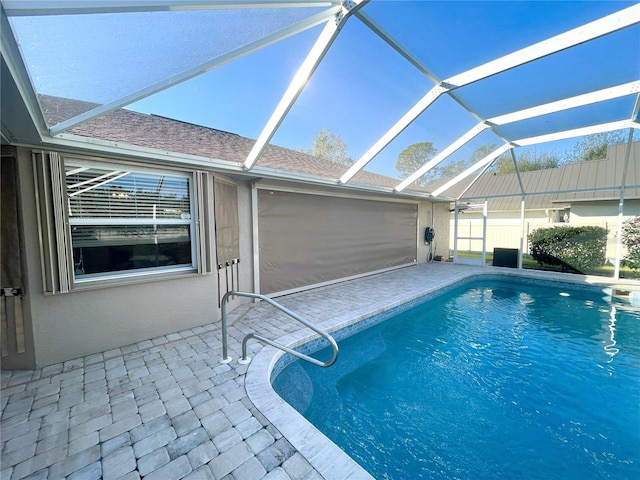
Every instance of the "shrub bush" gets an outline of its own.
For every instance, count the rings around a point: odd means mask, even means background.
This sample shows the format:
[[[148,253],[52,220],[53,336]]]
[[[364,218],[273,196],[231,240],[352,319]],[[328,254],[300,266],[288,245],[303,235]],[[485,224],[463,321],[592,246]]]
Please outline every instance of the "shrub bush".
[[[627,249],[627,253],[622,260],[623,265],[635,270],[640,270],[640,216],[628,220],[623,223],[622,232],[622,243]]]
[[[538,228],[528,236],[531,256],[541,265],[561,265],[565,271],[573,269],[580,271],[604,265],[606,261],[606,248],[607,230],[601,227],[587,226],[570,227],[566,226],[556,226],[548,228]]]

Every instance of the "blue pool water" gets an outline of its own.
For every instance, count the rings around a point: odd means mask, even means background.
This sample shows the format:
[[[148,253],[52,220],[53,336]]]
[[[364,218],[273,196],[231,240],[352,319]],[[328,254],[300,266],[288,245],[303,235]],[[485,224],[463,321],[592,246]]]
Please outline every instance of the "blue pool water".
[[[567,290],[523,284],[485,281],[465,285],[339,342],[341,355],[333,367],[322,369],[298,360],[288,365],[272,381],[275,390],[327,436],[378,479],[535,479],[640,479],[640,312],[623,304],[610,302],[595,290]]]

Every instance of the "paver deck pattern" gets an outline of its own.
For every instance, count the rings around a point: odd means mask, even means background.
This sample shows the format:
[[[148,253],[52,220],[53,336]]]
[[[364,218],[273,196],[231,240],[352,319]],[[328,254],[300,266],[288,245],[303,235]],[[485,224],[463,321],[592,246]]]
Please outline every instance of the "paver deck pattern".
[[[265,417],[248,398],[245,388],[247,366],[236,363],[221,364],[221,324],[217,322],[34,370],[1,372],[0,461],[0,480],[37,479],[189,479],[243,480],[266,479],[314,480],[324,478]],[[315,323],[376,310],[410,295],[429,290],[486,269],[448,264],[430,264],[401,269],[278,298],[282,304]],[[244,335],[254,331],[275,339],[295,334],[302,327],[264,302],[243,304],[229,314],[229,354],[237,360]],[[258,342],[249,342],[251,356],[263,348]]]

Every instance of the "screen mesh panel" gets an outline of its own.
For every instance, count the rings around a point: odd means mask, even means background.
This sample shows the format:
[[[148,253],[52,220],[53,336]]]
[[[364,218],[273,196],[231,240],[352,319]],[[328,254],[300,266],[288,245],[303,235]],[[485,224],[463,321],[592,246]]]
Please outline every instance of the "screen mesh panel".
[[[11,17],[11,24],[37,93],[87,101],[86,112],[99,104],[106,104],[155,84],[169,81],[175,76],[260,40],[320,12],[321,8],[255,8],[112,13],[73,15],[53,15],[30,17]],[[51,126],[62,120],[47,114]],[[60,68],[60,61],[64,61],[64,68]]]
[[[279,292],[414,262],[416,258],[417,204],[385,202],[274,191],[260,190],[258,194],[261,293]]]
[[[237,186],[225,182],[218,179],[214,179],[215,210],[216,246],[217,261],[219,266],[240,257],[239,248],[239,232],[238,211]]]

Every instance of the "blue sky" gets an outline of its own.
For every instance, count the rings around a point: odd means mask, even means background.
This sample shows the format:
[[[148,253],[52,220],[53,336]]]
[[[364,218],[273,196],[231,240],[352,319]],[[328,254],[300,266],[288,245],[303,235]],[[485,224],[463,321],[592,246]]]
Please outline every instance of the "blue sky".
[[[176,73],[202,61],[318,10],[287,9],[286,14],[273,10],[225,10],[204,12],[166,12],[149,15],[134,14],[21,18],[12,19],[38,92],[104,103]],[[341,135],[354,159],[360,156],[433,86],[432,82],[405,61],[356,18],[350,19],[276,134],[272,143],[305,150],[322,127]],[[373,1],[364,10],[424,63],[440,80],[626,7],[636,2],[600,1],[575,1],[495,2]],[[128,106],[144,113],[152,113],[256,138],[322,27],[316,27]],[[484,118],[639,78],[639,29],[634,27],[460,89],[456,92]],[[399,174],[394,167],[398,152],[414,142],[431,141],[440,151],[478,122],[451,98],[443,96],[368,165],[368,169],[392,176]],[[570,127],[573,120],[567,116],[542,119],[535,125],[514,125],[515,130],[542,132],[559,122]],[[630,116],[633,98],[604,105],[607,119]],[[468,158],[474,149],[485,143],[502,143],[493,133],[485,133],[451,158]],[[588,121],[600,114],[586,109],[573,117]],[[548,144],[543,149],[559,148]]]

